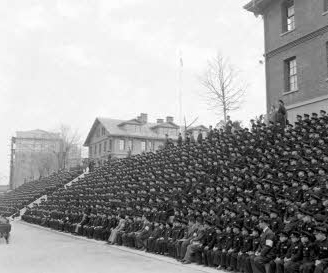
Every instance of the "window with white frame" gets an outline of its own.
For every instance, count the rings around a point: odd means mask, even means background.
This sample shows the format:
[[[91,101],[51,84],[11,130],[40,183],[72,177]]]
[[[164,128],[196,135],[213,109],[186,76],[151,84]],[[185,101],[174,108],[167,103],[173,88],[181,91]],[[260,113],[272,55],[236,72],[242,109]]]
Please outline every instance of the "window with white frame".
[[[285,61],[285,78],[286,92],[290,92],[298,90],[298,85],[297,70],[297,66],[296,57],[293,57]]]
[[[327,77],[328,75],[328,42],[326,42],[326,53],[327,67]],[[327,1],[328,1],[328,0],[327,0]]]
[[[101,130],[102,130],[102,135],[103,137],[106,133],[106,130],[103,126]]]
[[[148,150],[151,151],[153,150],[153,142],[149,140],[148,143]]]
[[[286,32],[291,31],[295,29],[295,8],[294,1],[292,0],[288,0],[283,3],[283,32]]]
[[[132,152],[133,148],[133,140],[129,139],[131,140],[128,140],[128,150],[129,148]]]
[[[146,141],[141,141],[141,151],[146,151]]]
[[[103,151],[106,152],[107,150],[107,141],[104,142]]]
[[[122,152],[125,148],[125,140],[124,139],[120,139],[119,142],[119,148]]]

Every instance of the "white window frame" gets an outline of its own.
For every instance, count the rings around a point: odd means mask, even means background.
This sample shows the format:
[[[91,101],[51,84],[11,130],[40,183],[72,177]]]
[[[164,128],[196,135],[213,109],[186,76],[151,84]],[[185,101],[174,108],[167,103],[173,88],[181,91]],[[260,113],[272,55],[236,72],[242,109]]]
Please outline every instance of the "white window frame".
[[[125,150],[125,140],[123,139],[119,139],[119,150],[121,151]]]
[[[292,58],[286,60],[285,63],[286,70],[285,74],[286,78],[286,92],[293,92],[298,90],[298,83],[297,66],[297,62],[296,57],[292,57]]]
[[[146,141],[142,140],[144,141],[141,141],[141,149],[142,153],[144,151],[146,151]]]

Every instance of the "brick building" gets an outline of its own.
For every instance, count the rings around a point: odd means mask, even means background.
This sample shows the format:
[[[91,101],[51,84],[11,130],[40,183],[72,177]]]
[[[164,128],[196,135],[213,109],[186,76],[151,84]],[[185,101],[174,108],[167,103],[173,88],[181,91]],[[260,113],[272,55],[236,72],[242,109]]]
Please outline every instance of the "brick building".
[[[328,110],[328,16],[328,0],[253,0],[244,7],[247,10],[252,12],[256,15],[262,15],[264,22],[265,45],[266,77],[267,109],[269,110],[272,104],[277,105],[278,99],[282,99],[286,104],[288,111],[288,119],[293,122],[297,113],[309,113],[323,109]]]
[[[148,122],[148,114],[143,113],[135,119],[127,120],[123,120],[104,118],[96,118],[88,135],[85,141],[84,146],[88,147],[89,153],[89,158],[93,159],[97,162],[103,162],[108,159],[109,153],[112,157],[121,158],[125,157],[130,153],[133,155],[156,150],[165,143],[165,133],[176,143],[180,131],[180,127],[174,123],[173,117],[166,117],[166,119],[157,119],[157,123],[152,123]]]

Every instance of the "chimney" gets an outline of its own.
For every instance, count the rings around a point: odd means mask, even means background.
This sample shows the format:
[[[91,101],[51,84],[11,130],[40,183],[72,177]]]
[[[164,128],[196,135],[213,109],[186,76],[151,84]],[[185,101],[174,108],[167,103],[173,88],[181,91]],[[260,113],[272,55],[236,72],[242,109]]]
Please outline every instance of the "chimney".
[[[166,119],[167,124],[169,122],[173,123],[174,122],[174,118],[170,116],[167,116]]]
[[[161,124],[165,122],[164,121],[163,119],[157,119],[157,124]]]
[[[148,115],[145,113],[141,113],[140,116],[140,121],[143,123],[147,123],[148,121]]]

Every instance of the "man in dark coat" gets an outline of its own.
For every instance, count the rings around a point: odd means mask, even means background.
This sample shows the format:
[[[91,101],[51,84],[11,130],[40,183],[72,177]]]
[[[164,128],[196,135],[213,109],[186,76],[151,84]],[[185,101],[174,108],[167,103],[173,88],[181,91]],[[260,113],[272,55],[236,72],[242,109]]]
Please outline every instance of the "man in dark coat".
[[[287,111],[284,105],[284,102],[281,100],[279,100],[279,106],[277,114],[277,123],[280,123],[281,127],[284,128],[285,128],[286,124],[287,116]]]
[[[271,220],[267,217],[261,217],[259,221],[259,225],[260,227],[263,231],[261,235],[260,245],[259,249],[255,255],[256,256],[252,262],[252,265],[253,273],[265,273],[265,265],[267,264],[275,258],[275,235],[269,227],[270,221]]]

